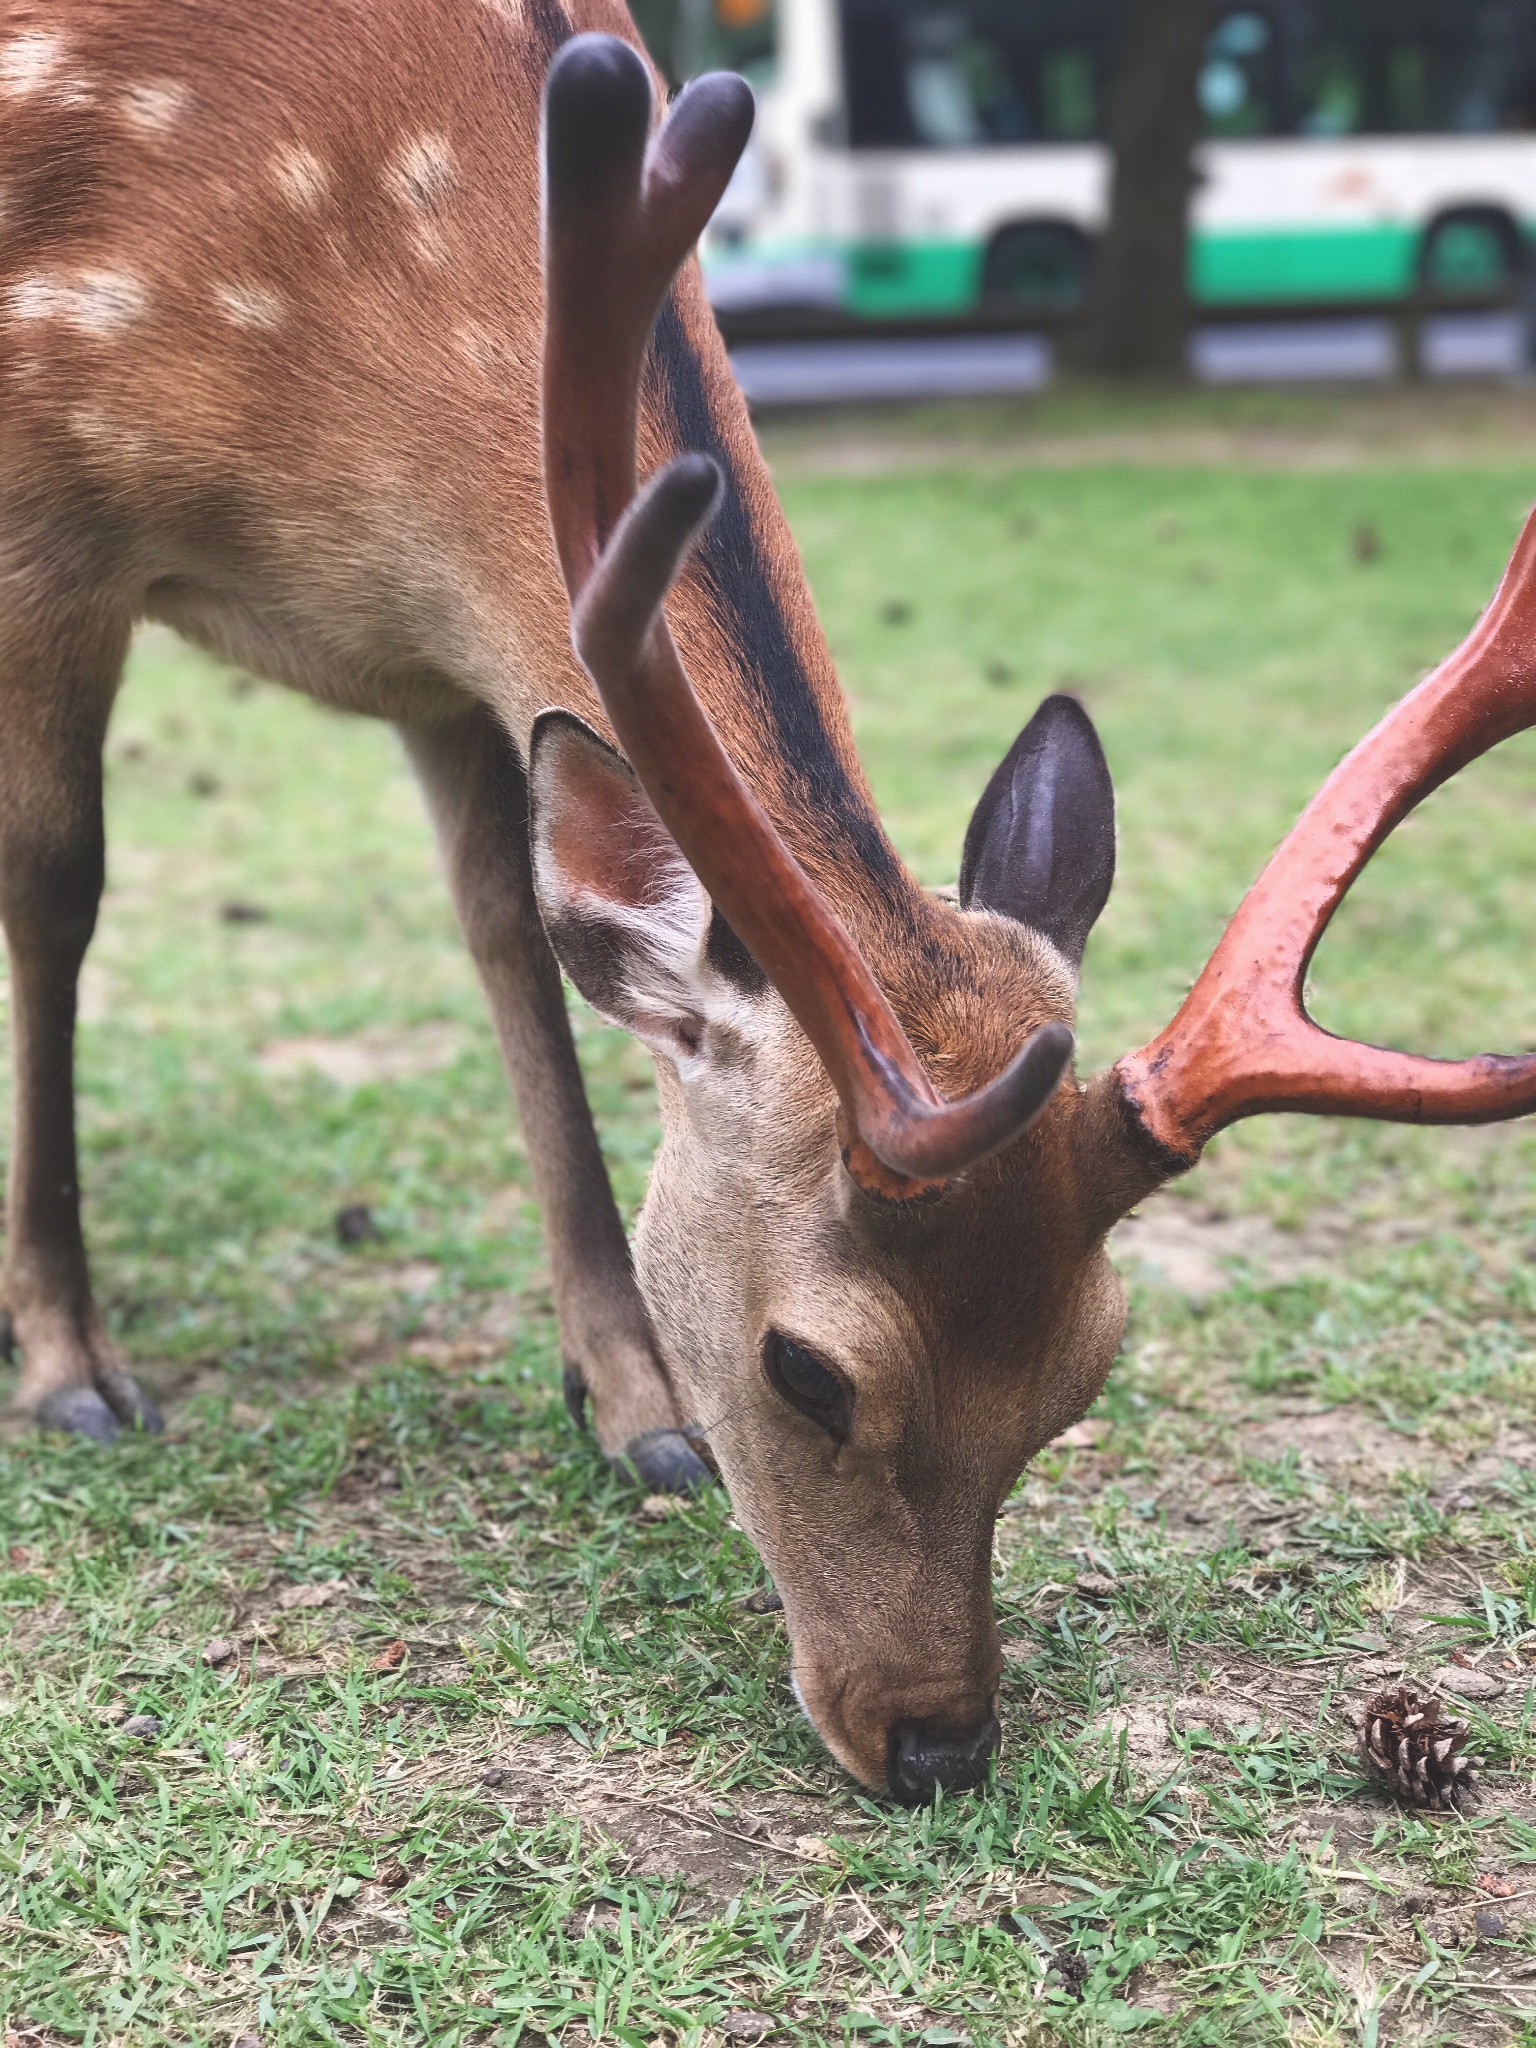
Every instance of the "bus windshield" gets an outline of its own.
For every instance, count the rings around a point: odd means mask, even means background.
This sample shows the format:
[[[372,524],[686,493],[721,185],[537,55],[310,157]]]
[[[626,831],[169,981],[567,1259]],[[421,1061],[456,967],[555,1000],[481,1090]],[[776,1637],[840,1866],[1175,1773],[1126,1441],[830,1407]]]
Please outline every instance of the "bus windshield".
[[[1254,0],[1218,10],[1197,83],[1205,131],[1212,138],[1498,132],[1536,128],[1536,0]],[[841,17],[849,140],[856,149],[945,149],[1102,140],[1121,0],[842,0]]]

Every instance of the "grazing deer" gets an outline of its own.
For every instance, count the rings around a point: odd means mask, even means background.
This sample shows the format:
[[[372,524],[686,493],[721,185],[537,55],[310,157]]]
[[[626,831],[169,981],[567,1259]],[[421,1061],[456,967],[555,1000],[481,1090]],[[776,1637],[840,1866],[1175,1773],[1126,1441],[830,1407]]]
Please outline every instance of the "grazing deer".
[[[1103,1245],[1111,1225],[1236,1117],[1277,1107],[1441,1122],[1498,1119],[1536,1107],[1536,1059],[1430,1062],[1333,1040],[1301,1013],[1302,972],[1333,907],[1388,830],[1436,782],[1536,716],[1536,538],[1529,532],[1483,625],[1338,768],[1262,877],[1168,1031],[1084,1087],[1068,1072],[1077,963],[1113,877],[1113,794],[1096,734],[1075,703],[1047,699],[990,780],[966,835],[958,908],[926,895],[904,871],[877,820],[798,563],[687,256],[747,136],[751,97],[737,79],[694,85],[654,135],[650,82],[619,0],[304,0],[9,0],[0,19],[0,900],[9,947],[17,1096],[4,1287],[22,1353],[20,1403],[42,1422],[99,1437],[154,1419],[93,1310],[78,1214],[70,1064],[75,982],[102,886],[101,745],[131,624],[144,615],[329,703],[393,720],[419,772],[520,1103],[548,1240],[573,1407],[589,1399],[601,1448],[652,1486],[693,1484],[706,1441],[784,1599],[799,1699],[835,1755],[865,1783],[911,1801],[982,1776],[995,1743],[999,1655],[989,1576],[994,1517],[1027,1459],[1094,1399],[1116,1354],[1124,1303]],[[630,1262],[581,1091],[556,960],[588,999],[654,1052],[665,1132]],[[538,131],[547,72],[546,288],[539,287]]]

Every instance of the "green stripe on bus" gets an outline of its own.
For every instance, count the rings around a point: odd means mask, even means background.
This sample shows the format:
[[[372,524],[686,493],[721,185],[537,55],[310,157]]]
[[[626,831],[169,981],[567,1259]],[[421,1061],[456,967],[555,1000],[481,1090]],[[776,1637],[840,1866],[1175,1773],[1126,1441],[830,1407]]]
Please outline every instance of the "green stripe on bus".
[[[1200,233],[1191,249],[1191,288],[1196,301],[1202,304],[1396,297],[1412,285],[1420,239],[1415,229],[1395,223],[1363,228]],[[965,313],[975,305],[984,253],[979,244],[932,240],[853,243],[847,249],[847,309],[869,318]]]
[[[979,244],[921,240],[850,244],[846,253],[848,310],[865,317],[963,313],[973,308],[979,292],[982,249]]]
[[[1255,232],[1205,232],[1195,236],[1191,252],[1191,286],[1196,301],[1208,304],[1263,300],[1394,297],[1409,289],[1414,279],[1419,242],[1417,229],[1399,224],[1380,224],[1362,228]]]
[[[1419,258],[1420,230],[1400,223],[1387,223],[1358,228],[1233,231],[1205,231],[1192,238],[1191,289],[1197,304],[1219,307],[1262,302],[1395,299],[1412,287]],[[845,308],[867,319],[963,316],[978,303],[985,245],[954,240],[912,239],[813,245],[822,253],[840,253],[846,266]],[[806,253],[798,242],[751,252],[758,261]]]

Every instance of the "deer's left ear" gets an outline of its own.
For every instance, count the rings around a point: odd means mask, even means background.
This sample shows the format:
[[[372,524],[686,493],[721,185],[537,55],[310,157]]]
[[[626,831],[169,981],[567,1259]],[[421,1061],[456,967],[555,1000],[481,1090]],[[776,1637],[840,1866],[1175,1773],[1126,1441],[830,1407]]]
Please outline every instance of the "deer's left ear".
[[[961,905],[1004,914],[1041,932],[1077,968],[1090,931],[1110,894],[1115,862],[1114,790],[1101,744],[1089,716],[1073,698],[1054,694],[1042,703],[989,781],[967,829],[960,878]]]
[[[708,897],[647,799],[627,762],[583,721],[564,711],[548,711],[535,724],[529,762],[530,828],[535,892],[551,946],[571,980],[595,1009],[671,1059],[682,1060],[699,1051],[704,1037],[711,907]]]

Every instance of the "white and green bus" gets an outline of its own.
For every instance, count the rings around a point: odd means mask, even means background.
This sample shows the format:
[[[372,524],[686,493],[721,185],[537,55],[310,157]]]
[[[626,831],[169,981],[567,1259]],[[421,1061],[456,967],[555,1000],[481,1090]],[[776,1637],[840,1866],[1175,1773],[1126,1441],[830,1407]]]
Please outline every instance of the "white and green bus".
[[[1068,313],[1081,302],[1108,197],[1104,110],[1119,13],[1118,0],[636,0],[642,26],[675,78],[726,63],[750,78],[760,102],[756,137],[706,237],[703,253],[710,293],[722,317],[899,323]],[[1217,10],[1198,81],[1205,126],[1193,212],[1191,283],[1196,306],[1222,309],[1387,304],[1417,292],[1442,300],[1488,300],[1519,285],[1536,225],[1536,0],[1251,0]]]

